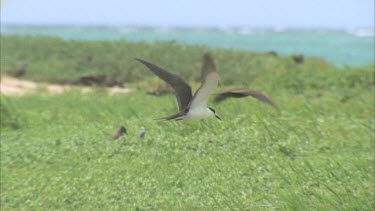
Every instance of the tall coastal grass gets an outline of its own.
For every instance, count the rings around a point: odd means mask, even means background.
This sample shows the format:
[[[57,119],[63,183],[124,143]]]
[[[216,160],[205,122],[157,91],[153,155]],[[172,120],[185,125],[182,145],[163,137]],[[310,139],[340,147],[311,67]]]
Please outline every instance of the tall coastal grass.
[[[371,210],[375,207],[374,162],[374,65],[354,69],[349,67],[339,69],[317,58],[306,58],[304,63],[296,64],[291,57],[283,57],[231,50],[213,49],[203,46],[186,46],[171,42],[162,42],[153,44],[122,41],[65,41],[56,38],[1,36],[1,73],[5,74],[25,62],[30,63],[24,78],[44,82],[57,82],[92,74],[105,74],[132,88],[134,92],[109,96],[99,88],[84,94],[75,90],[57,95],[38,93],[18,97],[1,95],[1,172],[1,210],[131,210],[142,209],[181,210]],[[133,60],[136,56],[153,62],[184,77],[197,89],[200,72],[201,56],[206,52],[211,52],[216,62],[221,79],[219,90],[231,87],[245,87],[263,91],[277,103],[282,111],[281,116],[268,106],[249,98],[239,99],[230,99],[219,104],[209,101],[224,121],[209,119],[201,121],[174,122],[156,121],[152,119],[170,115],[177,111],[177,105],[172,95],[154,96],[146,94],[158,80],[142,65]],[[110,140],[119,125],[124,125],[129,133],[116,140]],[[146,133],[143,139],[136,137],[143,129]],[[93,57],[90,62],[80,60],[88,55]]]

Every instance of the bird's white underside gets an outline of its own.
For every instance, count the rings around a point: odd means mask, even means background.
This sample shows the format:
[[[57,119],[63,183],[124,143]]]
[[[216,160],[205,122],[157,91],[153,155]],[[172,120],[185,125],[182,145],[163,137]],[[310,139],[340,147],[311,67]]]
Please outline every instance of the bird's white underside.
[[[191,109],[190,109],[188,113],[180,118],[178,119],[193,120],[197,120],[207,118],[211,116],[215,116],[213,112],[209,109],[206,107],[196,107]]]
[[[210,95],[213,91],[218,85],[219,77],[217,73],[215,72],[210,72],[206,77],[204,82],[200,88],[195,95],[192,101],[189,105],[189,110],[187,114],[179,118],[179,119],[192,120],[197,120],[207,118],[211,116],[215,116],[215,114],[208,108],[207,107],[207,101]]]

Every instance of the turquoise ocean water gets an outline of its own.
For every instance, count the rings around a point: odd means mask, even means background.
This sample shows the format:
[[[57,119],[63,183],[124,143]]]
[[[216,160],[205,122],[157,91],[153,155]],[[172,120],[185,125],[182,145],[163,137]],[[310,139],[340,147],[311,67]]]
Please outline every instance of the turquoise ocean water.
[[[152,42],[166,40],[174,40],[181,43],[205,45],[217,48],[238,49],[257,52],[275,51],[281,55],[302,54],[308,56],[313,56],[322,58],[329,62],[338,66],[360,66],[374,63],[374,28],[367,28],[347,30],[311,29],[255,29],[247,27],[221,28],[154,27],[120,26],[91,26],[61,25],[55,26],[11,25],[1,24],[1,35],[15,34],[20,35],[37,35],[56,36],[65,39],[94,40],[116,40],[125,39],[131,41],[143,41]]]

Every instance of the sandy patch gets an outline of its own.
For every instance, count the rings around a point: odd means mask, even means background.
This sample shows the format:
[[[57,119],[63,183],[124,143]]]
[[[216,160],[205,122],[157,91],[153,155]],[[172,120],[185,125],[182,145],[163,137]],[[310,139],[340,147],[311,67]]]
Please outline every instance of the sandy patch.
[[[63,85],[53,84],[40,84],[32,81],[24,80],[13,78],[6,76],[2,76],[0,84],[0,93],[4,95],[11,96],[17,96],[34,93],[39,92],[45,92],[53,94],[60,94],[73,88],[73,86]],[[111,95],[122,93],[128,93],[132,90],[128,88],[114,87],[109,88],[104,88],[110,96]],[[86,86],[74,86],[74,87],[79,89],[83,93],[87,93],[93,91],[92,87]]]

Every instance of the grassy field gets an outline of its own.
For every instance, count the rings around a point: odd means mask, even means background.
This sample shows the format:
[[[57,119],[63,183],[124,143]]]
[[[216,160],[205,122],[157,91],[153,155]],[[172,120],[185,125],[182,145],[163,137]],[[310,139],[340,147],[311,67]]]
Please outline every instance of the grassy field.
[[[170,42],[150,44],[121,41],[65,41],[54,38],[1,36],[1,72],[5,73],[26,61],[30,64],[25,78],[43,82],[56,82],[89,74],[105,74],[118,80],[134,90],[132,93],[109,96],[98,87],[93,93],[83,94],[76,90],[57,95],[39,93],[17,97],[1,96],[1,210],[8,210],[127,210],[131,209],[192,210],[200,209],[209,210],[373,210],[375,205],[374,162],[374,66],[352,69],[348,67],[339,69],[319,59],[309,58],[302,64],[297,64],[289,57],[277,57],[245,52],[207,48],[203,46],[185,46]],[[280,116],[271,107],[250,99],[232,99],[219,104],[209,103],[224,121],[213,119],[188,122],[166,122],[153,119],[170,115],[178,110],[174,97],[169,95],[160,97],[144,94],[159,82],[143,66],[135,61],[134,57],[144,58],[185,76],[197,88],[199,84],[195,82],[200,73],[201,56],[208,51],[213,54],[222,80],[221,89],[240,86],[263,91],[277,103],[283,112]],[[128,134],[115,141],[108,140],[120,124],[128,129]],[[91,63],[81,64],[80,57],[90,54],[93,58]],[[137,134],[143,130],[147,131],[144,139],[137,138]]]

